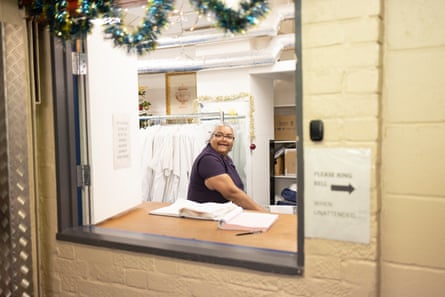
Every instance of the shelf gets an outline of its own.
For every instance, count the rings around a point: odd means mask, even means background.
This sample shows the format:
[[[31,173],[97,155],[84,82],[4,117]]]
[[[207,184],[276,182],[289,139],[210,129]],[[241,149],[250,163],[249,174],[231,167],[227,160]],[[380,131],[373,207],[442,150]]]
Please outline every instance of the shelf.
[[[295,175],[274,175],[270,177],[276,178],[283,179],[296,179],[297,176]]]
[[[284,161],[281,161],[282,166],[287,166],[283,158],[286,154],[286,149],[296,149],[297,140],[269,140],[269,161],[270,167],[269,171],[270,177],[270,204],[275,205],[277,201],[276,196],[280,194],[275,192],[280,187],[291,184],[296,183],[297,177],[297,173],[293,174],[284,175],[282,170],[276,171],[275,165],[281,163],[276,163],[278,159],[277,153],[281,155],[281,153],[284,155],[278,158]],[[275,175],[275,173],[282,173],[279,175]]]
[[[296,140],[271,140],[272,143],[277,144],[296,144]]]
[[[296,104],[282,104],[280,105],[274,105],[274,108],[278,109],[279,108],[287,109],[288,108],[296,108]]]

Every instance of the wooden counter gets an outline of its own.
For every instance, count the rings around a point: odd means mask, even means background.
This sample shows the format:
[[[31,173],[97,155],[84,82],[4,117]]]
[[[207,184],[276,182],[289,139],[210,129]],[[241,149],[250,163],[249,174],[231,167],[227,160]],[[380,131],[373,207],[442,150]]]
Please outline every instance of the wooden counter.
[[[213,221],[150,215],[148,211],[168,205],[166,203],[150,202],[146,202],[122,215],[120,215],[109,219],[96,225],[96,226],[101,227],[136,232],[169,236],[229,244],[269,249],[297,252],[297,220],[296,215],[286,214],[280,214],[278,219],[267,232],[254,234],[243,236],[235,236],[241,231],[221,230],[217,228],[217,222]]]

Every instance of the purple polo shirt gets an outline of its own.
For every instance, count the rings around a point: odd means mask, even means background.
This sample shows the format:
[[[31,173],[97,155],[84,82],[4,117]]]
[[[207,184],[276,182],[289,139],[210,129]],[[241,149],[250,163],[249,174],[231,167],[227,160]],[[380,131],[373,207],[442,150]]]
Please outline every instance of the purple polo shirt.
[[[188,194],[187,199],[198,202],[212,202],[223,203],[228,202],[217,190],[209,190],[204,183],[205,179],[225,173],[231,177],[237,187],[244,191],[244,186],[232,160],[229,156],[223,156],[217,152],[208,144],[194,161],[191,172],[188,190]]]

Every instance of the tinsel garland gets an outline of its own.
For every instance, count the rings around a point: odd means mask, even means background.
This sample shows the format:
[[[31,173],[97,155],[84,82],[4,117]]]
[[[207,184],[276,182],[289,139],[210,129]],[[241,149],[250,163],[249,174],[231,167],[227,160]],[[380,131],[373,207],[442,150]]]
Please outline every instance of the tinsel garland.
[[[38,20],[47,23],[50,31],[56,36],[63,40],[72,40],[81,38],[91,31],[92,25],[91,21],[110,9],[111,0],[70,0],[58,0],[54,1],[44,0],[35,0],[26,4],[27,13]]]
[[[119,46],[126,46],[129,51],[134,50],[139,54],[155,49],[157,37],[168,21],[168,14],[173,10],[173,0],[148,0],[147,10],[142,23],[133,33],[129,33],[123,21],[121,8],[111,0],[18,0],[19,8],[25,7],[27,15],[48,24],[50,31],[63,40],[72,40],[84,37],[92,28],[92,20],[99,17],[103,17],[111,21],[105,24],[105,33],[109,35],[114,39],[114,43]],[[232,33],[242,33],[257,22],[269,12],[268,0],[241,0],[240,9],[236,10],[228,7],[222,2],[218,0],[190,0],[193,6],[202,14],[212,13],[217,21],[216,26]]]
[[[136,50],[139,55],[155,49],[158,35],[168,22],[168,13],[173,10],[173,0],[148,0],[146,10],[142,23],[134,32],[130,33],[123,22],[122,11],[121,7],[114,6],[107,12],[104,15],[104,19],[115,20],[121,20],[116,22],[109,22],[104,24],[104,30],[106,34],[110,35],[113,40],[115,45],[120,46],[126,46],[128,51]]]
[[[214,14],[217,22],[217,26],[224,29],[224,31],[234,33],[244,33],[249,27],[258,23],[259,19],[265,16],[269,11],[269,6],[267,0],[242,0],[239,4],[240,8],[236,10],[226,6],[221,0],[190,0],[193,6],[202,14],[207,14],[210,12]]]
[[[56,35],[64,40],[68,40],[80,38],[91,31],[92,25],[91,19],[92,20],[96,18],[101,14],[109,10],[110,1],[103,0],[95,1],[81,0],[78,7],[75,11],[75,13],[70,13],[68,7],[68,1],[63,0],[61,1],[56,1],[55,6],[55,13],[53,19],[53,23],[49,26]]]

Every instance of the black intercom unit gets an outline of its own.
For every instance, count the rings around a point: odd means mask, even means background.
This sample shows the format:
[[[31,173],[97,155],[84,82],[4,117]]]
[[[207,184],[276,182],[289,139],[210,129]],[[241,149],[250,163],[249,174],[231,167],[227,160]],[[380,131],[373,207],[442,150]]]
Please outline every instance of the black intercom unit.
[[[310,139],[313,141],[323,141],[324,127],[322,120],[311,120],[310,123]]]

